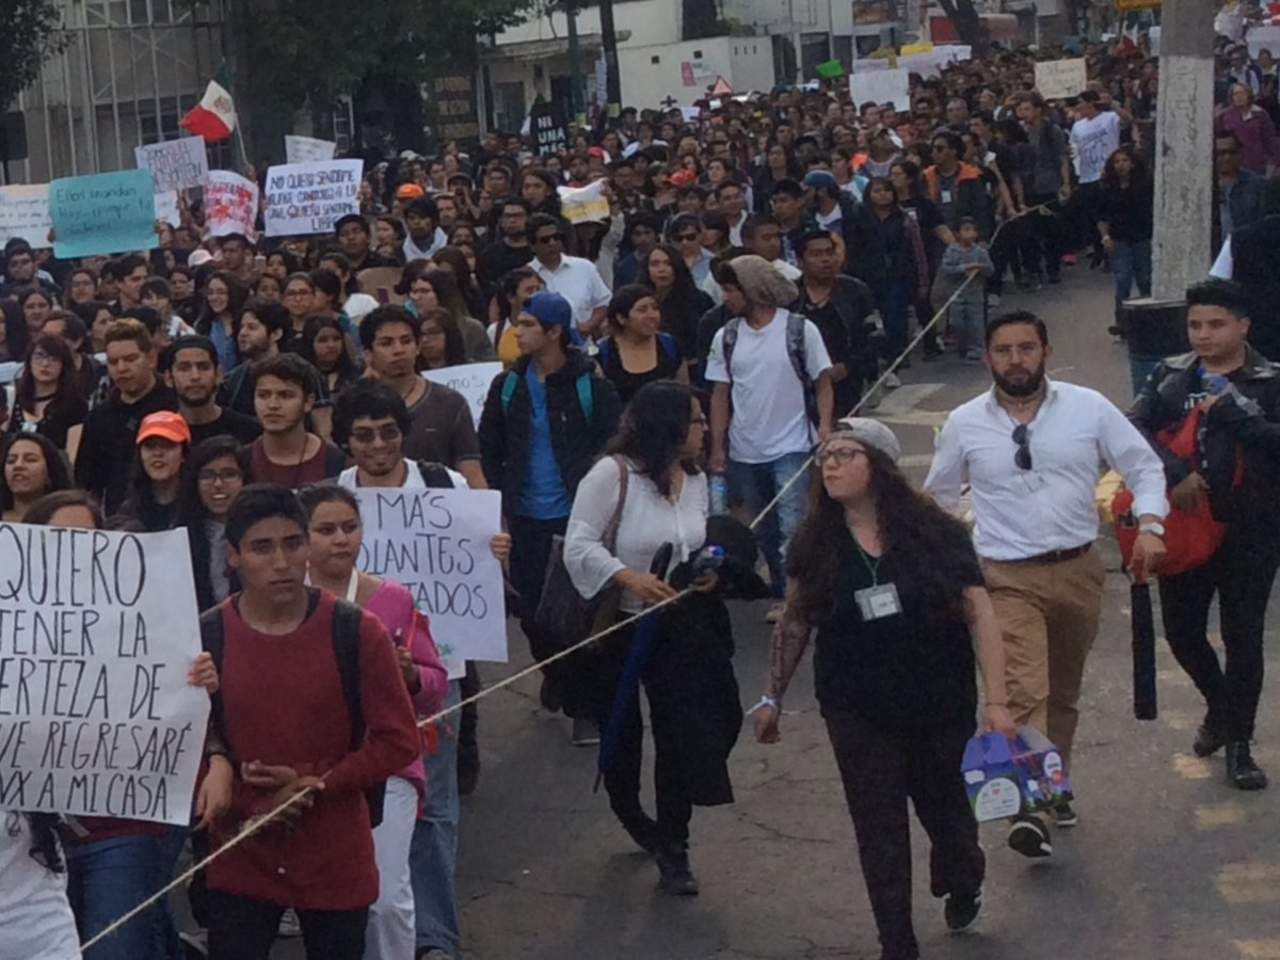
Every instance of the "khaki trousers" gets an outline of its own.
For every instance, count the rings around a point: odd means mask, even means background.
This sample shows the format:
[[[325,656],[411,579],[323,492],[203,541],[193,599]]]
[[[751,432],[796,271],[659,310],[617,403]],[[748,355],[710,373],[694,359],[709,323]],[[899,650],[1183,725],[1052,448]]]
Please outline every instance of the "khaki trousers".
[[[1062,562],[1003,562],[984,559],[982,564],[987,586],[1004,639],[1006,658],[1006,680],[1010,713],[1015,724],[1029,724],[1042,732],[1059,748],[1068,764],[1079,717],[1077,708],[1086,658],[1097,634],[1106,568],[1096,548]]]

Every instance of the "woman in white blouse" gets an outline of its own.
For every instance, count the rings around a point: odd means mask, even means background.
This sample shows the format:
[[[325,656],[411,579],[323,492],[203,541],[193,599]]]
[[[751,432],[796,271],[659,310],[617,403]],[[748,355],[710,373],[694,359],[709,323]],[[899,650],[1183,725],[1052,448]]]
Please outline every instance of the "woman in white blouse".
[[[585,658],[576,680],[590,690],[604,738],[601,766],[612,809],[633,839],[657,858],[661,889],[677,895],[698,893],[687,852],[692,806],[733,802],[725,763],[742,718],[731,662],[733,647],[725,604],[710,592],[717,583],[713,574],[695,583],[699,592],[607,638]],[[577,490],[565,538],[564,557],[567,570],[580,594],[590,598],[609,585],[621,588],[620,617],[626,618],[676,594],[665,578],[669,571],[695,554],[705,541],[708,500],[707,475],[699,468],[707,422],[690,387],[670,381],[656,381],[644,386],[629,405],[610,455],[594,465]],[[655,752],[656,820],[643,811],[639,794],[643,733],[636,680],[638,674],[649,700]],[[605,546],[606,531],[620,500],[620,469],[629,471],[614,551]],[[674,549],[665,569],[651,573],[656,554],[667,543]],[[608,730],[611,716],[617,738],[612,743]]]

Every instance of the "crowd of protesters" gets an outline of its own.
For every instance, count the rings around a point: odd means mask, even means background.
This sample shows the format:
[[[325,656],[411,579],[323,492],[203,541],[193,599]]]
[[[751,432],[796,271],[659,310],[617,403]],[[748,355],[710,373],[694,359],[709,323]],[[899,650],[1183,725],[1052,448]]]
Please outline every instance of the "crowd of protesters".
[[[474,147],[367,160],[360,211],[337,219],[330,237],[207,237],[198,196],[152,250],[63,262],[17,238],[4,238],[0,359],[9,361],[0,498],[3,521],[142,531],[187,530],[205,649],[190,678],[216,698],[190,832],[136,821],[0,813],[0,914],[0,955],[63,960],[168,881],[187,842],[197,859],[299,792],[284,818],[209,865],[188,894],[200,932],[179,934],[166,904],[155,905],[90,948],[89,960],[264,959],[278,933],[297,925],[312,959],[443,960],[459,956],[458,799],[480,783],[475,703],[420,732],[418,722],[480,690],[476,667],[449,681],[429,621],[402,585],[357,571],[362,525],[355,487],[495,489],[502,492],[504,531],[488,545],[507,573],[509,610],[539,661],[565,647],[541,593],[559,569],[583,598],[612,590],[617,620],[676,601],[618,633],[606,651],[567,657],[542,673],[541,706],[571,718],[573,743],[600,746],[604,786],[621,827],[656,860],[661,889],[684,896],[699,891],[688,852],[693,806],[733,802],[727,762],[743,721],[726,599],[771,599],[775,651],[755,724],[762,742],[778,739],[779,702],[814,630],[816,683],[859,841],[885,960],[914,960],[906,797],[910,796],[935,848],[933,884],[952,930],[968,929],[981,910],[984,861],[960,778],[960,752],[973,732],[1034,724],[1070,753],[1086,653],[1097,630],[1102,578],[1093,495],[1099,457],[1121,472],[1138,499],[1137,571],[1160,569],[1166,513],[1211,504],[1228,531],[1219,558],[1161,588],[1169,642],[1207,700],[1197,753],[1227,748],[1228,780],[1243,790],[1267,785],[1249,750],[1261,681],[1261,623],[1278,558],[1271,531],[1280,443],[1280,371],[1263,354],[1273,309],[1256,231],[1280,201],[1267,177],[1280,159],[1275,62],[1220,48],[1214,235],[1245,287],[1219,281],[1191,292],[1191,354],[1159,366],[1128,419],[1097,393],[1047,379],[1048,330],[1025,310],[994,316],[1008,283],[1031,295],[1073,268],[1111,271],[1118,305],[1150,290],[1153,189],[1150,147],[1160,64],[1129,38],[1088,48],[1089,89],[1049,103],[1034,88],[1034,55],[1004,50],[912,80],[910,110],[852,101],[842,83],[700,101],[698,114],[637,108],[571,131],[568,148],[540,156],[521,135],[487,132]],[[898,469],[899,441],[868,412],[911,363],[947,360],[989,364],[996,384],[949,419],[924,495]],[[495,359],[502,364],[476,422],[464,397],[423,372]],[[1195,407],[1211,437],[1203,465],[1176,459],[1158,438]],[[650,700],[657,805],[654,817],[641,804],[640,684]],[[567,216],[558,191],[604,180],[608,218]],[[1009,845],[1030,858],[1053,851],[1046,825],[1026,816],[1010,824]],[[1213,592],[1222,595],[1225,673],[1203,632]],[[971,484],[976,532],[949,517]],[[1050,812],[1058,828],[1074,826],[1077,812],[1066,802]],[[791,483],[817,446],[813,483]],[[755,537],[738,520],[768,508]],[[948,314],[907,352],[945,302]]]

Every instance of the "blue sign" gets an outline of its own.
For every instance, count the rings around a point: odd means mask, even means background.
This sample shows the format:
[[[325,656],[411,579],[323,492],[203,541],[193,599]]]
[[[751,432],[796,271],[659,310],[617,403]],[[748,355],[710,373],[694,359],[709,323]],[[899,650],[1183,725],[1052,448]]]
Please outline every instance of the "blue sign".
[[[117,172],[53,180],[49,188],[49,208],[55,234],[54,255],[61,259],[150,249],[157,246],[154,181],[150,170],[128,170]]]

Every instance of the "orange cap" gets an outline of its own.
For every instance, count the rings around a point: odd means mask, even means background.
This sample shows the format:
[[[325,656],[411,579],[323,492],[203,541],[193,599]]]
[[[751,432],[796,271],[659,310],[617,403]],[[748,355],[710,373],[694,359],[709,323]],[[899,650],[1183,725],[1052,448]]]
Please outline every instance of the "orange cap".
[[[410,182],[402,184],[396,189],[395,195],[397,199],[406,200],[411,200],[423,197],[425,196],[425,191],[419,184]]]
[[[170,411],[159,411],[146,416],[142,421],[135,442],[140,445],[149,438],[158,437],[179,444],[189,444],[192,438],[188,424],[180,414]]]

